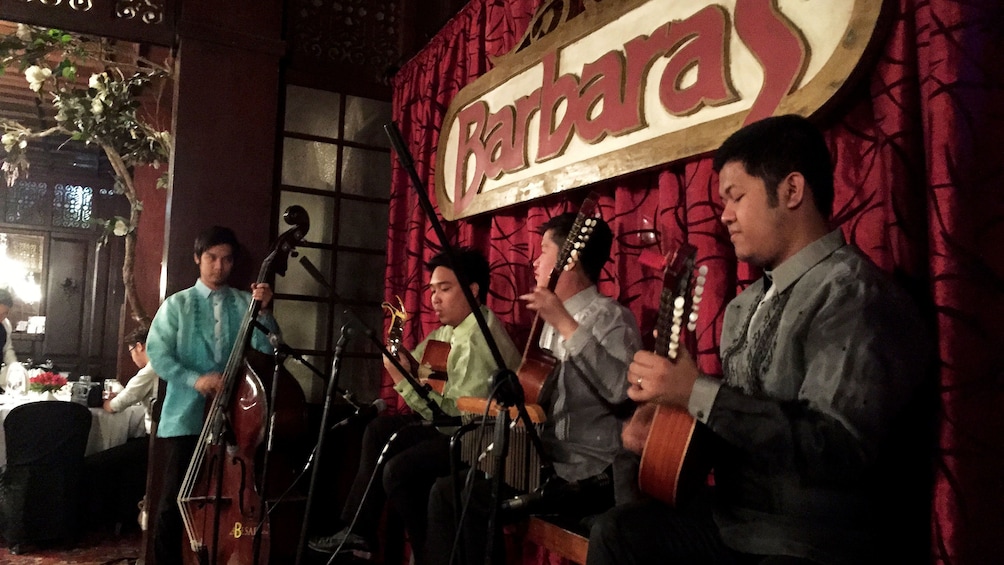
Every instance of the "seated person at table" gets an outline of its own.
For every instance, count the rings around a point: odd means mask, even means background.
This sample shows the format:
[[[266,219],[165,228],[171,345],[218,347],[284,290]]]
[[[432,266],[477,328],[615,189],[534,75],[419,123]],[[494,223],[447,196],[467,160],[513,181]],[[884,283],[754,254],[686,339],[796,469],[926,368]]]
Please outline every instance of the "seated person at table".
[[[86,477],[98,477],[116,487],[111,489],[90,489],[91,498],[89,510],[94,522],[104,524],[111,523],[117,526],[133,524],[137,513],[137,504],[144,497],[147,469],[147,460],[152,419],[151,409],[157,393],[158,377],[150,365],[146,352],[147,328],[140,326],[128,335],[125,341],[133,361],[141,369],[131,377],[122,391],[105,400],[103,406],[104,410],[110,413],[118,413],[133,405],[142,404],[145,408],[145,425],[146,435],[129,439],[125,444],[90,455],[85,459]]]
[[[615,300],[600,293],[596,284],[609,257],[613,236],[607,223],[600,219],[573,269],[562,272],[553,293],[546,288],[560,251],[573,225],[576,214],[566,213],[550,219],[538,229],[542,235],[541,254],[533,263],[537,286],[532,292],[519,297],[546,322],[538,344],[543,349],[550,350],[559,362],[555,371],[548,377],[541,391],[539,401],[548,419],[540,435],[545,449],[559,479],[581,488],[562,510],[568,512],[570,519],[581,519],[610,507],[613,503],[613,489],[608,477],[615,457],[621,448],[620,434],[622,421],[627,415],[627,369],[633,354],[642,344],[634,315]],[[428,541],[424,563],[446,563],[451,554],[456,535],[453,477],[444,477],[436,482],[430,497]],[[491,501],[488,480],[479,478],[471,489],[463,526],[465,554],[461,562],[484,563],[488,537],[486,527]],[[494,539],[492,559],[493,563],[505,563],[502,539]]]
[[[145,408],[145,429],[149,435],[152,423],[152,406],[157,394],[158,377],[150,364],[146,351],[146,341],[149,330],[145,327],[140,326],[128,335],[125,342],[128,346],[131,358],[140,370],[129,379],[124,389],[118,393],[112,393],[111,397],[105,400],[103,404],[104,410],[111,413],[117,413],[134,404],[142,403]]]
[[[8,374],[23,387],[27,377],[25,369],[18,361],[11,337],[13,330],[8,315],[14,304],[12,294],[7,289],[0,289],[0,345],[3,351],[2,361],[4,365],[0,372],[0,387],[7,388]]]
[[[395,388],[417,414],[381,416],[370,422],[364,433],[360,465],[342,513],[342,520],[349,525],[357,512],[359,516],[351,532],[346,528],[332,535],[310,539],[309,548],[332,554],[347,537],[346,547],[357,550],[357,555],[373,547],[385,497],[404,519],[413,551],[418,552],[424,541],[428,493],[435,479],[449,473],[449,435],[454,429],[440,430],[434,427],[413,425],[432,418],[432,413],[418,394],[390,362],[384,362],[395,384]],[[430,339],[450,343],[447,365],[447,380],[442,395],[430,390],[429,395],[449,415],[458,415],[455,399],[468,396],[487,397],[497,366],[461,288],[445,253],[434,257],[426,266],[430,274],[431,306],[443,325],[429,334],[412,353],[420,361]],[[488,262],[480,252],[472,249],[460,249],[453,264],[470,282],[471,291],[482,304],[488,296],[490,274]],[[507,334],[502,324],[488,308],[481,306],[481,311],[508,367],[518,366],[520,353]],[[382,473],[366,491],[372,475],[378,472],[377,459],[394,432],[397,436],[389,447]],[[402,365],[408,368],[408,362],[401,356]]]

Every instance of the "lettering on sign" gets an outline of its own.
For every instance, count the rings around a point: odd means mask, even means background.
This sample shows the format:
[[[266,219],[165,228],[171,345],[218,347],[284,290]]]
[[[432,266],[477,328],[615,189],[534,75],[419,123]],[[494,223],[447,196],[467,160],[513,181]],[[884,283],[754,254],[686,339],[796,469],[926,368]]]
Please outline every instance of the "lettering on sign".
[[[727,0],[718,2],[671,0],[627,0],[619,2],[587,3],[589,10],[521,50],[499,59],[493,69],[457,93],[445,117],[437,156],[436,191],[441,213],[448,219],[457,219],[711,151],[740,126],[774,114],[793,113],[809,116],[832,98],[850,78],[876,35],[882,0]]]

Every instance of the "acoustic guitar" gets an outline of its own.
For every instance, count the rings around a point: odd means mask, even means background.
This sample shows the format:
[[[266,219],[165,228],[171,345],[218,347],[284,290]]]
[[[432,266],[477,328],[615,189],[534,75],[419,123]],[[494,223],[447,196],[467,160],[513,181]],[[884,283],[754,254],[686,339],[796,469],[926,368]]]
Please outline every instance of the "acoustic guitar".
[[[691,485],[696,486],[707,480],[710,469],[710,454],[702,448],[703,442],[697,437],[707,432],[685,409],[659,405],[656,411],[643,450],[639,475],[639,486],[642,491],[670,505],[676,505],[681,494]],[[701,266],[695,279],[694,272],[696,248],[682,243],[678,249],[667,254],[663,284],[656,327],[657,333],[654,353],[675,361],[681,347],[687,347],[691,353],[695,350],[695,333],[697,317],[707,270],[707,266]]]
[[[544,323],[539,313],[534,317],[521,364],[517,371],[518,380],[524,392],[525,402],[529,404],[538,404],[539,395],[545,381],[557,365],[557,361],[550,351],[540,348],[539,343]],[[578,261],[578,256],[586,246],[597,223],[598,207],[596,193],[591,193],[583,202],[549,276],[547,290],[554,292],[561,273],[572,269]]]
[[[399,308],[388,302],[382,304],[383,308],[391,314],[391,320],[387,338],[388,351],[393,355],[403,354],[407,361],[407,367],[418,382],[442,395],[447,378],[447,362],[451,347],[449,343],[436,340],[429,340],[426,345],[421,362],[417,361],[407,348],[403,347],[402,343],[404,323],[409,319],[410,315],[404,308],[403,301],[397,296]]]

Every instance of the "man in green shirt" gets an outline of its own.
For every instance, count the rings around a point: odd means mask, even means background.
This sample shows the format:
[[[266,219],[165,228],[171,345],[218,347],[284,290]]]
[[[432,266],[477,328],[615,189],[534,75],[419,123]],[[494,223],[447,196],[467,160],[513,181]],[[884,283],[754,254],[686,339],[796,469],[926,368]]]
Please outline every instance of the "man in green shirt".
[[[310,539],[309,546],[316,551],[332,553],[343,543],[357,555],[366,557],[370,547],[375,547],[377,529],[385,500],[389,500],[405,521],[413,552],[420,553],[425,539],[429,491],[436,478],[449,474],[449,430],[441,431],[434,427],[419,425],[432,419],[432,414],[424,401],[392,363],[385,361],[385,366],[395,383],[394,388],[417,414],[378,417],[368,425],[364,434],[359,468],[341,516],[347,526],[359,513],[351,532],[346,528],[333,535]],[[420,361],[430,340],[449,342],[450,350],[447,360],[447,380],[442,394],[429,390],[428,395],[449,415],[459,415],[455,400],[463,396],[487,397],[497,366],[461,288],[456,272],[448,267],[450,258],[440,253],[425,265],[431,274],[429,283],[431,306],[443,325],[429,334],[411,354]],[[460,249],[452,263],[470,283],[471,291],[482,304],[487,297],[490,277],[488,262],[481,253],[472,249]],[[490,310],[481,305],[481,311],[508,367],[514,369],[519,366],[521,355],[500,322]],[[387,445],[380,479],[369,486],[371,476],[381,471],[376,463]],[[407,367],[409,363],[401,357],[401,365]],[[388,446],[388,441],[394,433],[398,434]]]

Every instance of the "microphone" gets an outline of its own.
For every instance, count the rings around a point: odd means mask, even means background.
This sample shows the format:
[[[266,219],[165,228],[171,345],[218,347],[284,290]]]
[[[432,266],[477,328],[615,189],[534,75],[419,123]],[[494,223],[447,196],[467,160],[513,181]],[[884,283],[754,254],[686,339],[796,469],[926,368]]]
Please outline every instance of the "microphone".
[[[589,499],[596,490],[609,487],[612,482],[611,477],[606,473],[601,473],[578,481],[568,482],[559,477],[555,477],[533,492],[517,496],[502,502],[500,507],[503,512],[517,512],[536,513],[568,510],[570,506],[575,504],[577,499],[581,502],[584,496]]]
[[[333,425],[330,429],[335,429],[356,420],[366,420],[375,417],[387,409],[387,402],[379,398],[369,404],[357,407],[356,412]]]
[[[257,320],[253,320],[252,323],[254,327],[266,335],[268,342],[272,346],[276,353],[289,354],[292,350],[282,339],[280,335],[269,328]]]

